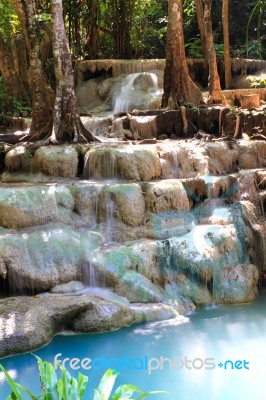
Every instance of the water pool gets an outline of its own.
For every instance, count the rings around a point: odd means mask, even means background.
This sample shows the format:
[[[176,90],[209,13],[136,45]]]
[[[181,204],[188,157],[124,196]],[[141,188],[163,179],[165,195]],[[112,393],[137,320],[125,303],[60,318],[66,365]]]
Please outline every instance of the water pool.
[[[188,317],[188,321],[181,325],[173,321],[134,326],[130,328],[104,334],[83,335],[75,336],[58,336],[47,346],[34,352],[45,360],[52,361],[57,353],[62,353],[61,358],[84,358],[97,359],[94,363],[94,367],[88,371],[79,370],[89,376],[89,384],[86,399],[92,399],[92,391],[105,371],[104,363],[116,366],[119,358],[122,368],[116,383],[133,383],[145,390],[168,390],[174,393],[173,397],[158,395],[151,398],[162,400],[173,398],[179,400],[236,400],[265,399],[266,347],[266,294],[265,292],[252,304],[237,306],[222,306],[199,310]],[[39,395],[39,383],[37,365],[34,357],[28,353],[18,356],[2,359],[1,362],[19,382],[28,387],[35,393]],[[4,400],[9,392],[7,384],[0,374],[0,399]],[[134,361],[136,369],[129,370],[125,360]],[[148,372],[145,368],[145,363],[157,369]],[[161,356],[170,360],[164,360],[164,368],[160,369]],[[203,361],[207,358],[213,358],[202,367]],[[186,366],[181,367],[186,360]],[[213,368],[206,370],[205,366]]]

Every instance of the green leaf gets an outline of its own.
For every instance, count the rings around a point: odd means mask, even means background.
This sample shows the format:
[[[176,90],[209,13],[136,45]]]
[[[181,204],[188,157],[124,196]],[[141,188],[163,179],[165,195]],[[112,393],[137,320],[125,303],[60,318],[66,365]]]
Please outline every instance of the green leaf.
[[[152,396],[153,395],[162,394],[166,394],[172,396],[174,395],[170,392],[164,391],[151,391],[149,392],[144,392],[135,400],[141,400],[145,398],[146,397]]]
[[[88,377],[80,373],[78,375],[78,388],[80,399],[82,400],[87,386],[88,381]]]
[[[108,369],[103,376],[101,380],[97,389],[100,394],[101,394],[103,400],[108,400],[111,393],[116,379],[119,374],[112,369]]]
[[[15,397],[13,397],[14,399],[19,400],[23,400],[22,397],[21,393],[17,385],[13,380],[12,378],[7,371],[1,364],[0,367],[0,368],[4,373],[10,386]]]
[[[136,392],[143,393],[139,387],[129,384],[123,384],[118,387],[111,398],[111,400],[126,400],[131,399],[132,394]]]
[[[94,389],[94,395],[92,400],[105,400],[101,393],[97,390],[99,389]]]

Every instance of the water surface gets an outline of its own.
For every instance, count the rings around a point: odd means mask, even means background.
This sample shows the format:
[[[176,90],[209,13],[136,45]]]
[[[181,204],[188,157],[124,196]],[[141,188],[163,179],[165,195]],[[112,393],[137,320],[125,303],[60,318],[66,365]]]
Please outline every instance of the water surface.
[[[266,348],[266,294],[264,293],[252,304],[237,306],[220,306],[199,310],[189,316],[189,320],[183,324],[173,321],[140,325],[110,333],[104,334],[69,336],[58,336],[47,346],[34,352],[45,360],[52,361],[57,353],[62,353],[61,359],[66,358],[84,358],[97,359],[94,363],[95,367],[87,371],[79,370],[89,375],[89,385],[86,399],[92,399],[92,390],[96,386],[109,363],[119,368],[117,359],[119,359],[121,370],[116,383],[132,383],[139,386],[145,390],[168,390],[174,393],[173,397],[162,395],[155,396],[151,398],[162,400],[173,398],[180,400],[248,400],[252,398],[258,400],[265,399]],[[35,393],[39,395],[39,383],[37,366],[34,358],[30,353],[4,359],[0,361],[19,382],[28,387]],[[0,399],[4,400],[9,392],[8,387],[1,377],[0,382]],[[205,365],[201,368],[202,361],[211,358],[211,362],[216,366],[212,369],[206,369]],[[146,368],[149,362],[158,369],[149,372]],[[130,364],[125,365],[125,360],[135,364],[135,369],[129,370]],[[170,360],[164,360],[164,368],[160,369],[159,364],[163,357]],[[180,366],[187,360],[187,368]],[[224,366],[227,360],[226,370]]]

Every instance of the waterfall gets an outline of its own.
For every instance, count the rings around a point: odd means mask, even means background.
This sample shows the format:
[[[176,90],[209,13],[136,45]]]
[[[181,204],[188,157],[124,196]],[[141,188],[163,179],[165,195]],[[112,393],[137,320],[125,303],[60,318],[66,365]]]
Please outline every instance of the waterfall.
[[[113,233],[114,225],[114,207],[115,205],[113,200],[112,200],[110,195],[107,195],[106,198],[106,228],[105,232],[106,242],[108,243],[112,243],[114,240],[114,231]]]
[[[134,73],[126,76],[122,82],[119,91],[114,93],[113,98],[113,112],[124,112],[131,111],[135,108],[142,109],[153,109],[157,99],[158,100],[161,99],[162,89],[160,89],[157,75],[154,73]]]
[[[131,97],[133,94],[134,88],[133,84],[135,80],[140,74],[139,73],[135,73],[133,74],[129,74],[125,79],[120,90],[120,91],[115,97],[113,105],[113,109],[114,113],[118,112],[129,111],[129,107],[131,103]]]

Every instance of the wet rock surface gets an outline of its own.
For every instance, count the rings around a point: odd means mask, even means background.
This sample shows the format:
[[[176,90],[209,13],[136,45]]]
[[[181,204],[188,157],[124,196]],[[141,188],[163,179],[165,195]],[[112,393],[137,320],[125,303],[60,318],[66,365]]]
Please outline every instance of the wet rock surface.
[[[172,306],[160,304],[143,306],[138,304],[127,307],[117,303],[104,300],[100,297],[96,297],[83,295],[79,296],[66,296],[54,295],[50,297],[41,297],[37,298],[29,297],[12,297],[0,300],[0,358],[15,354],[21,353],[34,350],[50,342],[55,334],[65,332],[88,333],[108,331],[128,326],[134,323],[138,323],[155,321],[174,318],[178,318],[178,314]],[[180,315],[180,324],[184,320]]]
[[[6,290],[1,295],[50,292],[39,299],[26,297],[21,301],[14,297],[0,300],[0,317],[3,321],[0,331],[4,341],[0,348],[0,355],[32,350],[50,341],[54,334],[63,330],[72,330],[76,332],[92,332],[114,329],[134,323],[166,318],[176,318],[177,313],[191,312],[196,305],[249,302],[255,298],[260,274],[266,269],[265,180],[266,141],[236,141],[232,143],[195,141],[168,141],[160,142],[152,140],[150,144],[99,144],[91,146],[52,146],[29,151],[19,146],[15,149],[5,149],[5,169],[2,173],[0,187],[0,286]],[[93,282],[110,289],[113,294],[125,297],[123,303],[86,292]],[[17,327],[10,336],[7,329],[11,315]],[[84,174],[78,173],[84,164]]]

